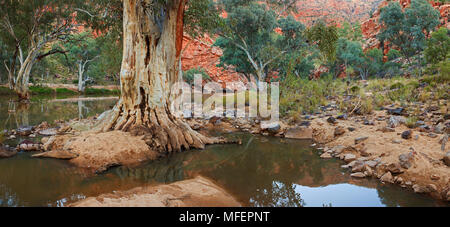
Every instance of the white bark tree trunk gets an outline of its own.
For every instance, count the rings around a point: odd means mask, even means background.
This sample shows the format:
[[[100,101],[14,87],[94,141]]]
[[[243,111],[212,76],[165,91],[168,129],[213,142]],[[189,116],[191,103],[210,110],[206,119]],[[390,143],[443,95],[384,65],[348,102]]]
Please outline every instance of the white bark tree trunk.
[[[171,94],[171,88],[176,82],[180,81],[179,64],[183,35],[183,17],[186,0],[173,0],[166,3],[164,16],[154,15],[148,1],[131,1],[123,1],[124,11],[124,40],[123,57],[120,76],[121,86],[121,96],[119,101],[110,113],[99,124],[97,129],[102,131],[115,130],[129,131],[139,134],[146,135],[146,141],[152,148],[161,152],[177,152],[183,149],[198,148],[203,149],[206,144],[218,143],[224,141],[219,139],[206,137],[190,128],[188,124],[173,115],[170,111],[170,106],[175,94]],[[159,16],[159,21],[155,20]]]

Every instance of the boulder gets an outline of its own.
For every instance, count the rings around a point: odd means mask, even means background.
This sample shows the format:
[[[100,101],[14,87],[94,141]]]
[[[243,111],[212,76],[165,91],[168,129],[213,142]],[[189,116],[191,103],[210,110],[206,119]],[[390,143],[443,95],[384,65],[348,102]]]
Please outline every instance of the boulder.
[[[391,116],[388,120],[388,122],[387,123],[389,128],[395,128],[401,125],[401,124],[405,124],[406,122],[406,118],[405,118],[401,116]]]
[[[275,133],[274,134],[279,132],[281,128],[281,125],[277,122],[272,122],[274,123],[269,123],[261,124],[261,129],[264,130],[265,130],[271,133]]]
[[[345,134],[346,131],[344,127],[338,126],[340,127],[336,127],[334,132],[334,136],[337,137],[342,135]]]
[[[407,130],[409,131],[404,131],[401,135],[402,138],[406,140],[410,139],[412,138],[412,134],[413,134],[411,130]]]
[[[58,130],[57,128],[50,128],[48,129],[44,129],[39,131],[39,134],[43,136],[53,136],[57,134]]]
[[[430,193],[431,191],[428,187],[423,185],[416,184],[412,186],[413,189],[415,193]]]
[[[356,155],[352,154],[346,154],[344,157],[344,161],[348,163],[353,161],[356,160]]]
[[[398,163],[392,163],[387,166],[387,170],[393,174],[399,174],[405,172],[402,169],[400,164]]]
[[[404,108],[400,107],[399,108],[391,109],[387,109],[388,113],[391,115],[400,115],[404,114]]]
[[[387,172],[379,179],[383,182],[389,183],[393,183],[394,181],[393,182],[393,177],[391,173],[392,172]]]
[[[24,127],[19,127],[16,131],[18,135],[23,136],[28,136],[33,133],[32,132],[33,128],[30,126],[22,126]]]
[[[407,169],[411,168],[412,165],[414,161],[414,152],[410,152],[408,153],[407,153],[399,155],[399,159],[400,165],[401,167]]]
[[[446,165],[450,167],[450,152],[448,152],[444,155],[444,159],[443,160],[445,164]]]
[[[336,123],[337,120],[333,117],[329,117],[327,120],[328,123],[332,124],[336,124],[337,122]]]
[[[356,173],[357,172],[363,172],[365,169],[365,163],[362,161],[356,161],[354,165],[353,164],[352,172]]]
[[[291,128],[287,130],[285,134],[285,138],[296,139],[313,139],[313,131],[311,128],[303,127],[294,127],[296,128]]]

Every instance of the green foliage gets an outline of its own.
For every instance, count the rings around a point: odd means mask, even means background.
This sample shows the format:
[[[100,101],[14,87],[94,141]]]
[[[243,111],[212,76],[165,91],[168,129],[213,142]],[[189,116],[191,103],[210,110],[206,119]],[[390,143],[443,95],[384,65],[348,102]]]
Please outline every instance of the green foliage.
[[[324,59],[331,63],[335,62],[336,56],[336,51],[338,43],[339,37],[338,30],[336,26],[327,26],[323,21],[319,21],[319,22],[315,24],[311,27],[306,30],[306,36],[310,43],[316,44],[318,48],[322,54]]]
[[[203,81],[207,81],[211,80],[211,79],[207,72],[202,68],[198,67],[198,68],[191,69],[184,72],[183,73],[183,78],[188,84],[192,84],[194,83],[195,75],[201,75],[203,80]]]
[[[56,88],[55,90],[56,94],[72,95],[74,95],[78,94],[77,92],[66,88]]]
[[[120,91],[118,90],[101,89],[93,88],[86,88],[85,90],[85,94],[88,95],[120,95]]]
[[[0,95],[14,95],[15,93],[15,92],[7,87],[0,86]]]
[[[450,32],[447,28],[443,27],[442,27],[437,31],[433,32],[430,39],[428,39],[427,43],[427,47],[424,52],[425,53],[425,57],[428,63],[435,64],[446,60],[450,58]]]
[[[361,28],[361,24],[358,22],[351,24],[347,21],[343,23],[342,27],[338,29],[338,35],[340,38],[344,38],[349,40],[352,41],[362,41],[363,37]]]
[[[435,10],[427,0],[412,0],[411,5],[403,11],[399,3],[397,2],[392,2],[387,6],[381,9],[379,22],[383,25],[378,37],[381,42],[387,41],[389,45],[400,49],[402,53],[409,61],[412,56],[417,54],[424,49],[426,37],[439,23],[440,13],[436,9]]]
[[[55,93],[55,90],[51,88],[42,86],[32,86],[28,89],[30,89],[31,94],[38,95],[50,95]]]
[[[300,48],[304,43],[302,32],[305,26],[290,16],[285,17],[272,7],[285,7],[279,2],[291,2],[289,1],[272,1],[274,0],[258,1],[222,0],[218,4],[224,8],[228,15],[223,21],[223,27],[216,32],[220,36],[214,45],[223,49],[223,53],[219,66],[225,67],[229,65],[235,66],[237,71],[243,73],[249,77],[255,74],[260,80],[265,79],[267,74],[280,68],[275,62],[280,60],[281,57],[292,53],[296,49]],[[277,28],[281,29],[281,33],[276,32]]]

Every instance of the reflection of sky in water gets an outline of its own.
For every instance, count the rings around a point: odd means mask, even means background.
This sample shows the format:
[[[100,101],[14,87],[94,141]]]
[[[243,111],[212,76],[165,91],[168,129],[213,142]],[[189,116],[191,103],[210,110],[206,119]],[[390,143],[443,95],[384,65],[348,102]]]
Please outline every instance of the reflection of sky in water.
[[[365,207],[369,206],[376,207],[386,206],[381,203],[378,193],[377,189],[367,188],[349,184],[338,184],[336,185],[330,185],[323,187],[310,187],[299,185],[295,185],[295,191],[300,194],[306,206],[312,207],[316,207],[329,206],[329,205],[337,207],[347,206],[356,207]]]

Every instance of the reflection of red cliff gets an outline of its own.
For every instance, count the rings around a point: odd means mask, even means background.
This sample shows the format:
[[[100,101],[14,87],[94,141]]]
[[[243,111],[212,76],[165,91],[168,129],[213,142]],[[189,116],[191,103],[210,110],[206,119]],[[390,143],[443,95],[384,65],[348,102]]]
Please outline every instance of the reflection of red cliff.
[[[366,21],[362,25],[362,30],[363,34],[367,41],[364,49],[371,48],[380,48],[380,43],[376,37],[380,30],[380,26],[378,22],[380,14],[380,8],[387,6],[389,2],[384,0],[379,6],[378,10],[373,14],[373,17]],[[434,1],[430,1],[434,8],[440,11],[441,17],[441,25],[446,27],[450,29],[449,17],[450,9],[450,4],[444,4]],[[405,8],[409,6],[412,0],[393,0],[399,2],[402,7]],[[386,54],[389,48],[385,48]]]

